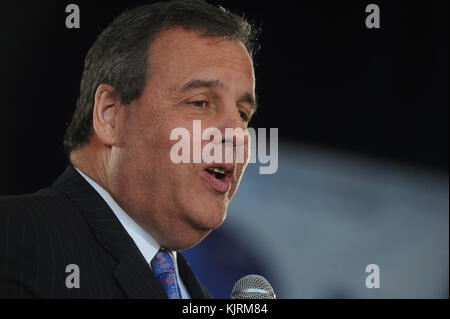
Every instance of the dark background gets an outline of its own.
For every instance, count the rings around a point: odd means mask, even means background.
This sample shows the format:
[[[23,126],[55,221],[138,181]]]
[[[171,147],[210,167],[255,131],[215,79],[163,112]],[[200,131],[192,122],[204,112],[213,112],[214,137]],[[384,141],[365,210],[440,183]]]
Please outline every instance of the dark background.
[[[283,1],[269,2],[241,1],[210,1],[224,6],[237,13],[243,13],[262,27],[260,41],[262,49],[256,58],[257,91],[260,99],[260,108],[252,127],[279,127],[280,141],[291,141],[293,146],[310,145],[426,168],[448,177],[448,1],[343,1],[315,2]],[[64,133],[75,107],[85,55],[101,31],[123,10],[148,1],[72,1],[12,1],[2,4],[0,16],[0,90],[1,94],[0,123],[0,195],[32,192],[49,185],[63,170],[67,163],[62,147]],[[365,7],[371,3],[379,4],[381,11],[381,30],[367,29],[365,25]],[[67,29],[65,25],[65,6],[71,3],[79,4],[81,12],[81,29]]]

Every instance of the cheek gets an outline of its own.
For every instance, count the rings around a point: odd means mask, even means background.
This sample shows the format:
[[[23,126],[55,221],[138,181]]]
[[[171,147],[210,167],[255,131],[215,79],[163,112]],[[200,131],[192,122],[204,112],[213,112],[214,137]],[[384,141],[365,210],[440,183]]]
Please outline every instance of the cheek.
[[[187,173],[192,172],[192,162],[193,158],[192,149],[192,133],[188,126],[184,123],[176,122],[171,121],[170,125],[160,125],[146,134],[146,150],[152,161],[150,164],[155,174],[165,179],[170,179],[172,183],[178,184],[181,177],[185,178]],[[183,132],[183,135],[177,133]],[[169,124],[167,120],[165,124]]]
[[[151,155],[151,157],[158,157],[162,159],[170,160],[169,153],[170,148],[176,141],[170,141],[170,135],[173,128],[166,125],[168,120],[165,121],[160,119],[153,118],[148,121],[142,121],[138,124],[130,128],[130,134],[135,152],[145,154]]]

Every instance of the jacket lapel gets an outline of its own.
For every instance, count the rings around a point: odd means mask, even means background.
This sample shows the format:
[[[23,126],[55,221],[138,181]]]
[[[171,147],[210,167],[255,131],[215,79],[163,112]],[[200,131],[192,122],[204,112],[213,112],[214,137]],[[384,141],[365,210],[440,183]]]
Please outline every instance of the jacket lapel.
[[[163,288],[154,275],[149,266],[137,248],[128,251],[121,259],[114,271],[114,276],[126,293],[129,298],[136,299],[168,299],[167,295]]]
[[[183,282],[188,290],[190,294],[192,299],[209,299],[210,295],[203,289],[199,281],[193,272],[191,268],[186,260],[181,253],[177,252],[177,260],[178,270],[181,278]]]
[[[129,298],[147,299],[167,298],[165,291],[159,283],[140,252],[133,241],[110,208],[104,200],[78,172],[70,165],[65,171],[56,181],[52,187],[64,193],[70,199],[74,202],[86,219],[93,231],[99,243],[117,259],[118,263],[113,273],[118,283]]]

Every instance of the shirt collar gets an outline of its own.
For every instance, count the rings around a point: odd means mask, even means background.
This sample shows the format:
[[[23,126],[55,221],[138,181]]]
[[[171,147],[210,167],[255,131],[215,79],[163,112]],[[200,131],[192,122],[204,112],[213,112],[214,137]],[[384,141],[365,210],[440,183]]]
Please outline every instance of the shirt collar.
[[[99,185],[92,179],[76,167],[74,167],[80,174],[99,194],[105,201],[117,217],[144,257],[147,263],[151,266],[150,262],[156,255],[161,246],[139,225],[123,210],[106,190]],[[174,259],[175,265],[177,264],[176,253],[170,251],[172,258]]]

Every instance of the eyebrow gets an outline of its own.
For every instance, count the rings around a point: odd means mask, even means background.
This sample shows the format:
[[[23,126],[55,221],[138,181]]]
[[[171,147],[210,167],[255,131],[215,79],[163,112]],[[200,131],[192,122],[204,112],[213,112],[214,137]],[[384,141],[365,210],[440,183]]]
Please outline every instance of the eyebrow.
[[[185,84],[184,84],[182,88],[182,92],[184,92],[190,90],[204,87],[205,88],[209,88],[213,87],[218,88],[223,87],[223,84],[218,80],[213,81],[205,80],[192,80]]]
[[[218,80],[199,80],[198,79],[190,81],[183,85],[181,91],[184,92],[195,89],[202,88],[219,88],[223,87],[223,83]],[[256,111],[257,107],[257,102],[256,98],[253,94],[249,93],[245,93],[239,100],[240,102],[244,102],[249,103],[254,111]]]

